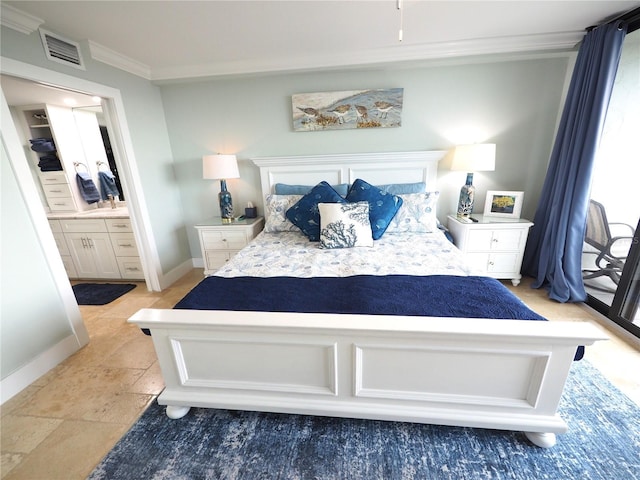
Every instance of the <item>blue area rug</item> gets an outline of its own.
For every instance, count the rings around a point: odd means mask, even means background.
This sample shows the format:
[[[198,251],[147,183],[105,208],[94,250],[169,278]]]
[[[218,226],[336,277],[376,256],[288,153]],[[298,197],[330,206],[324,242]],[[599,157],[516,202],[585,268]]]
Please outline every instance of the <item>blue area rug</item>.
[[[404,423],[201,409],[193,409],[182,419],[170,420],[155,402],[90,475],[89,479],[190,479],[303,479],[326,480],[471,479],[628,480],[640,478],[640,408],[609,383],[592,365],[584,361],[574,363],[559,411],[569,425],[569,432],[558,436],[558,443],[550,449],[535,448],[521,433],[492,430]]]
[[[104,305],[109,303],[135,288],[136,284],[121,284],[99,283],[82,283],[71,286],[77,301],[78,305]]]

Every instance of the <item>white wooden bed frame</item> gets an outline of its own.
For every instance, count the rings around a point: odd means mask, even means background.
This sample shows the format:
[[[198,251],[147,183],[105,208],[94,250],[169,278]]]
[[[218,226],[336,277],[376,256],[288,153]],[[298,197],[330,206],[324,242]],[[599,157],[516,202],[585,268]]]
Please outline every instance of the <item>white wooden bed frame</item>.
[[[158,398],[170,418],[181,418],[193,407],[203,407],[416,422],[522,431],[537,446],[550,447],[556,443],[556,433],[566,432],[567,426],[556,412],[577,346],[607,338],[594,326],[588,323],[454,318],[440,318],[292,313],[142,309],[128,320],[150,330],[166,386]],[[265,158],[252,159],[260,169],[263,194],[271,193],[274,183],[313,185],[324,179],[333,184],[350,183],[359,177],[376,184],[424,181],[433,189],[442,151]]]

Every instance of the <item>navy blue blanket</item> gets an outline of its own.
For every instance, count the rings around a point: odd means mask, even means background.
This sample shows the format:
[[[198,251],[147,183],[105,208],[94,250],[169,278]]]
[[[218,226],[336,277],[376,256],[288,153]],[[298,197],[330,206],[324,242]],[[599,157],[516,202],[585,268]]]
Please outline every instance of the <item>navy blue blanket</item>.
[[[298,278],[294,277],[242,277],[226,278],[213,276],[206,278],[179,302],[174,308],[181,309],[259,311],[395,315],[545,320],[541,316],[529,309],[499,281],[488,277],[420,276],[397,275],[381,276],[357,275],[359,276]]]
[[[176,309],[296,312],[319,313],[452,317],[534,320],[546,319],[533,311],[496,279],[486,277],[430,276],[391,275],[385,276],[359,275],[347,277],[318,277],[308,278],[286,277],[241,277],[227,278],[211,276],[205,279],[175,305]]]

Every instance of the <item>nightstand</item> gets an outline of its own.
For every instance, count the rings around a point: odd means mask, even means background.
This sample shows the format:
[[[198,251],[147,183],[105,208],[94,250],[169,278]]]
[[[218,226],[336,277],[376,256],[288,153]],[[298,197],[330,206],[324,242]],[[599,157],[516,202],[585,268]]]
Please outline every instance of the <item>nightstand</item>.
[[[453,215],[448,215],[448,228],[454,240],[455,245],[463,252],[471,265],[484,275],[499,279],[510,279],[515,287],[519,284],[521,279],[520,270],[529,230],[534,224],[528,220],[476,215],[472,216],[479,221],[467,223]]]
[[[230,223],[223,223],[221,217],[217,217],[210,220],[195,225],[199,238],[202,256],[204,264],[204,272],[205,276],[211,275],[222,266],[234,255],[260,233],[264,225],[264,221],[263,217],[249,218],[234,221]]]

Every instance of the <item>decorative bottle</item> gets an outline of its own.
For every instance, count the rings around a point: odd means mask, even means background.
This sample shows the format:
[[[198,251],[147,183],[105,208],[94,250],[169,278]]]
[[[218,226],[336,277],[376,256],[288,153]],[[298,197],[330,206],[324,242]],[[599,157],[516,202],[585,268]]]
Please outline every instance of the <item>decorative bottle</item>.
[[[233,217],[233,209],[232,198],[230,193],[227,189],[226,180],[220,180],[221,188],[219,195],[219,202],[221,214],[223,221],[230,221]]]
[[[467,176],[465,185],[463,185],[461,189],[460,194],[457,212],[457,216],[462,217],[467,217],[471,215],[473,207],[475,192],[475,188],[472,183],[473,179],[473,173],[468,173]]]

